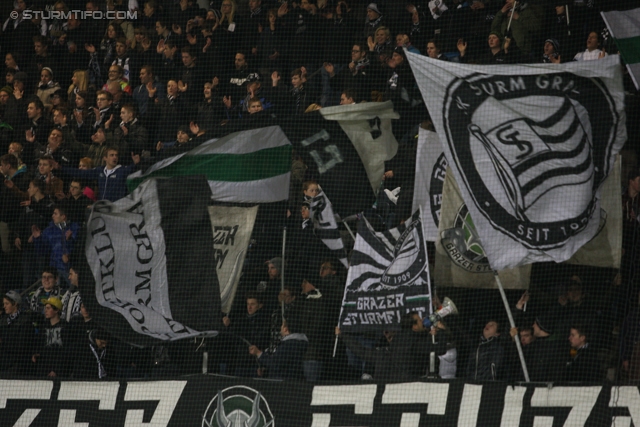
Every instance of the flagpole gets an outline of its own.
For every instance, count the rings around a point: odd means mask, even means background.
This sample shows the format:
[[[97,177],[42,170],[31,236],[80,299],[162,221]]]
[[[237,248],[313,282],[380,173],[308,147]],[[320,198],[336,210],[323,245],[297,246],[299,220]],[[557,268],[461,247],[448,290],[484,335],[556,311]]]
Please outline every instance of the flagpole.
[[[280,274],[281,276],[281,292],[284,291],[285,285],[284,279],[285,263],[285,259],[286,237],[286,226],[283,227],[282,246],[282,261]],[[284,314],[285,310],[284,299],[282,299],[281,304],[281,314],[284,321]]]
[[[511,25],[517,2],[518,1],[514,1],[513,7],[512,8],[510,18],[506,30],[507,35],[510,29]]]
[[[348,225],[346,221],[343,220],[343,223],[345,227],[354,241],[355,243],[356,238],[352,231]]]
[[[507,313],[511,328],[515,328],[516,327],[510,307],[502,284],[497,271],[494,270],[494,276],[497,284]],[[525,379],[526,382],[530,382],[530,380],[519,336],[517,333],[514,338],[521,364]]]
[[[571,36],[570,24],[569,11],[568,5],[569,4],[565,5],[565,10],[567,25],[567,30],[568,36]]]

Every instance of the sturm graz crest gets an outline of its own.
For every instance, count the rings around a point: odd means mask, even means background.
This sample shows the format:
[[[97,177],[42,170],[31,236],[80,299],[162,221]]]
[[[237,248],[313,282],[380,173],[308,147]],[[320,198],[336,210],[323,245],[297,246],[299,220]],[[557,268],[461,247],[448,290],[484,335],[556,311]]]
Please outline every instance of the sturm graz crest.
[[[441,243],[452,261],[458,266],[469,272],[476,273],[487,273],[492,272],[492,270],[478,236],[477,231],[466,205],[462,204],[454,220],[453,228],[448,229],[441,231]]]
[[[268,404],[260,392],[249,387],[237,385],[219,391],[216,395],[210,402],[203,416],[202,427],[275,427],[274,417]]]
[[[466,187],[479,211],[497,229],[531,249],[546,250],[563,246],[568,239],[578,234],[587,226],[596,206],[595,194],[613,166],[611,152],[619,121],[614,101],[606,86],[598,79],[590,79],[567,73],[515,76],[474,74],[465,78],[453,80],[447,89],[443,117],[447,143],[461,176],[460,184]]]

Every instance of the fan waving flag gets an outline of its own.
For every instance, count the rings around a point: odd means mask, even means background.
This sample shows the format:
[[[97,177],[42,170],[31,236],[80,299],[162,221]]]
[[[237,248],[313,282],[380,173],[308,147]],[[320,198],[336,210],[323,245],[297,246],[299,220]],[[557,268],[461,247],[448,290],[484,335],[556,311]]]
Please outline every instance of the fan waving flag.
[[[319,195],[313,198],[310,204],[310,215],[313,220],[316,235],[327,247],[331,252],[333,257],[337,259],[347,268],[349,267],[345,248],[338,227],[331,203],[322,190]]]
[[[219,139],[212,139],[187,152],[163,160],[156,163],[143,173],[139,171],[129,176],[126,184],[131,191],[147,178],[198,175],[206,176],[212,191],[212,197],[215,201],[246,203],[269,203],[288,199],[291,165],[291,145],[287,137],[278,126],[269,127],[236,132]]]
[[[86,227],[86,262],[80,262],[80,289],[83,300],[92,316],[113,335],[124,341],[136,346],[153,345],[161,341],[171,341],[203,335],[215,335],[220,322],[218,316],[221,307],[220,292],[214,259],[214,241],[212,227],[207,207],[212,193],[203,176],[147,180],[130,195],[114,203],[101,201],[94,205]]]
[[[358,233],[353,251],[344,294],[339,326],[343,330],[349,332],[359,332],[369,330],[390,330],[399,329],[402,316],[406,313],[416,311],[423,317],[429,316],[431,310],[430,283],[427,252],[421,216],[421,211],[416,211],[411,218],[399,227],[383,232],[375,232],[364,216],[358,225]]]
[[[627,65],[629,73],[635,85],[636,89],[640,90],[640,7],[632,10],[620,11],[601,12],[602,17],[610,33],[613,37],[622,57]]]
[[[492,270],[500,270],[543,261],[564,262],[598,233],[601,221],[601,186],[613,168],[616,155],[626,140],[624,95],[618,57],[612,56],[596,61],[550,64],[480,66],[449,63],[407,53],[408,58],[442,143],[444,151]]]

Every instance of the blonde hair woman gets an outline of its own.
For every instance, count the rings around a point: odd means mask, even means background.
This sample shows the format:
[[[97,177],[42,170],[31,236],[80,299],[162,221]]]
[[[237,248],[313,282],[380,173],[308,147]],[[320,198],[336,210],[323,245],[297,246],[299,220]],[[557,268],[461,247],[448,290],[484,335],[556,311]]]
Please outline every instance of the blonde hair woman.
[[[86,91],[88,87],[88,74],[86,70],[82,70],[78,69],[73,72],[72,83],[69,87],[67,92],[70,105],[75,105],[75,98],[79,91]]]

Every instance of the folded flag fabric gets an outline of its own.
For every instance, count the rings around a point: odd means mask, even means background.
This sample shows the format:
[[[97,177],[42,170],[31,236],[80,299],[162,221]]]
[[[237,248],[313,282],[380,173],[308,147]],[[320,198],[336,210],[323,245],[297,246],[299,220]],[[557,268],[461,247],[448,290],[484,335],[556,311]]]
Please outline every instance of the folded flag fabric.
[[[635,85],[636,89],[640,90],[640,7],[632,10],[620,11],[600,12],[610,33],[613,37],[621,55],[625,62],[630,75]]]

